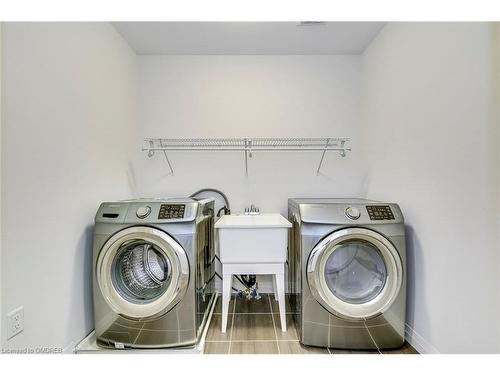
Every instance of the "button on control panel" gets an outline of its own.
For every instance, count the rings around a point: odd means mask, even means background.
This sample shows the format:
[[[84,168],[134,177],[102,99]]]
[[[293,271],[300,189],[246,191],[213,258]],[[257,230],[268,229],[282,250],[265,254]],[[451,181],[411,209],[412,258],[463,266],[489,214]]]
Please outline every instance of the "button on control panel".
[[[185,210],[185,205],[183,204],[163,204],[160,206],[160,210],[158,215],[158,219],[173,219],[184,218]]]
[[[395,220],[393,213],[390,207],[391,206],[380,206],[376,205],[378,206],[366,206],[367,211],[370,219],[373,220]]]
[[[143,219],[147,217],[150,213],[151,211],[151,207],[149,206],[141,206],[143,207],[139,207],[136,212],[136,216],[141,219]]]
[[[347,207],[345,211],[345,213],[348,218],[352,220],[356,220],[360,217],[361,213],[360,212],[357,208],[353,207]]]

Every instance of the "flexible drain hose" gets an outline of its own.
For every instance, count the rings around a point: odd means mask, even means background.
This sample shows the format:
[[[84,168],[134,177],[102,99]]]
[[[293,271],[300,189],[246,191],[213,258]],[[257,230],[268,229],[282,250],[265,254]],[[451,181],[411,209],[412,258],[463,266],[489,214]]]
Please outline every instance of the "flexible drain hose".
[[[230,213],[230,206],[229,201],[226,195],[221,191],[217,189],[211,188],[203,188],[199,190],[190,195],[191,199],[192,198],[198,195],[203,192],[213,192],[219,194],[223,199],[225,203],[225,207],[226,207],[228,212],[225,214]],[[219,211],[218,215],[220,213],[220,209]]]

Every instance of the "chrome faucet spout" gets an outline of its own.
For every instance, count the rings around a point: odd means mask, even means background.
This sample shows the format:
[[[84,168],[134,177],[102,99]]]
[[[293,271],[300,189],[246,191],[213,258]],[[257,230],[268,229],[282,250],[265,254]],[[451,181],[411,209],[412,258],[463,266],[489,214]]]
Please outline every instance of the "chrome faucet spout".
[[[260,209],[256,206],[253,204],[252,203],[250,207],[246,207],[244,212],[245,212],[246,215],[255,215],[260,214]]]

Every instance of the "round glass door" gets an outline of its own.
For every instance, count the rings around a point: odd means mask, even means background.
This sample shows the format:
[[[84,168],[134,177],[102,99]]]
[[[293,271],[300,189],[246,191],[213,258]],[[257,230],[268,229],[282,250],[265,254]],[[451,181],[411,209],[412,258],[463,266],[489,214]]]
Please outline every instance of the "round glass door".
[[[187,256],[183,248],[172,238],[166,233],[154,228],[137,226],[125,229],[112,236],[104,245],[99,254],[96,265],[96,271],[97,281],[102,295],[110,307],[115,313],[131,318],[138,318],[142,319],[156,317],[169,311],[180,301],[186,292],[189,280],[189,264]]]
[[[357,240],[350,240],[342,243],[329,255],[325,265],[325,280],[328,287],[333,294],[344,302],[355,304],[365,303],[377,297],[382,290],[385,284],[387,276],[387,270],[380,251],[367,241]]]
[[[152,243],[141,240],[137,240],[124,244],[118,251],[115,257],[112,268],[113,277],[112,278],[113,283],[118,292],[126,299],[134,303],[147,303],[160,297],[166,290],[171,280],[171,276],[172,266],[166,255]]]
[[[307,278],[312,295],[322,306],[333,314],[344,318],[364,320],[379,315],[389,308],[398,294],[403,280],[403,268],[399,254],[390,241],[378,233],[364,228],[348,228],[334,232],[321,241],[311,252],[307,266]]]

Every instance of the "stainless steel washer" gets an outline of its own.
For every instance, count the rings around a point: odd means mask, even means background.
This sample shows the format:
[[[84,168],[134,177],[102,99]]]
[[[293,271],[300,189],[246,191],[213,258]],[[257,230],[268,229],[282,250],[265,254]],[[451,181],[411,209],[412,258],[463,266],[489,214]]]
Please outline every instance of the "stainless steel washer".
[[[289,199],[289,219],[293,225],[289,241],[289,285],[291,303],[302,344],[306,345],[347,349],[385,349],[401,347],[404,343],[406,291],[406,258],[404,220],[398,204],[355,199]]]
[[[208,316],[209,308],[215,297],[214,281],[215,269],[215,256],[213,239],[214,199],[193,200],[195,199],[155,199],[102,203],[95,218],[93,287],[95,328],[98,344],[105,347],[124,348],[153,348],[194,345],[197,341]]]

